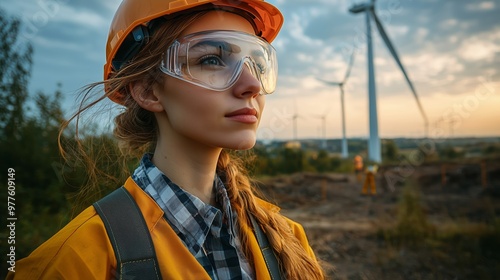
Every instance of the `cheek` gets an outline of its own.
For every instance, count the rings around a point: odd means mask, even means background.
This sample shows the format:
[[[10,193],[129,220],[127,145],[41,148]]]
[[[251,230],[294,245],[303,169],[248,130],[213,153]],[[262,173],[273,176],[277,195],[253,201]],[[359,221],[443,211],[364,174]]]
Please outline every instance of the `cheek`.
[[[263,95],[259,95],[256,99],[258,105],[261,111],[262,113],[265,107],[266,100],[266,96]]]
[[[259,95],[256,99],[257,106],[259,107],[260,113],[259,123],[260,125],[264,111],[266,101],[266,97],[263,95]]]
[[[166,87],[164,93],[165,97],[163,102],[166,114],[172,126],[181,129],[185,129],[189,127],[201,127],[206,126],[208,122],[215,121],[218,113],[217,108],[217,99],[212,96],[214,92],[204,92],[201,88],[184,83],[180,85],[174,81],[170,85],[172,87]]]
[[[251,126],[244,126],[227,120],[224,116],[228,111],[236,107],[243,106],[241,100],[235,100],[229,93],[208,91],[199,88],[185,83],[175,83],[175,81],[165,88],[162,94],[162,101],[166,114],[166,128],[165,133],[174,135],[177,134],[208,145],[232,149],[247,149],[252,147],[255,143],[257,125]],[[265,96],[257,96],[255,99],[250,101],[252,106],[256,107],[262,113],[265,103]]]

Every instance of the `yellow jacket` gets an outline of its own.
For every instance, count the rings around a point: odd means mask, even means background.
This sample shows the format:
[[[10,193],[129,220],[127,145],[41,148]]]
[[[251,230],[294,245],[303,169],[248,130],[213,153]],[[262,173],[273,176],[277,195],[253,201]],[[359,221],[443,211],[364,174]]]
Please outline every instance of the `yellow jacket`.
[[[16,262],[15,273],[9,273],[6,279],[32,280],[41,279],[86,279],[114,279],[114,269],[116,265],[116,258],[103,223],[93,206],[85,210],[52,237],[25,258]],[[164,213],[151,197],[147,194],[129,177],[124,186],[134,198],[141,210],[151,235],[155,248],[161,272],[163,279],[192,279],[201,280],[210,278],[203,268],[183,244],[163,217]],[[249,237],[256,278],[258,280],[271,279],[260,249],[254,234],[250,226],[243,224],[243,231]],[[308,243],[304,230],[300,224],[288,220],[294,233],[309,254],[314,257],[314,254]],[[260,200],[262,206],[272,211],[279,211],[278,207]]]

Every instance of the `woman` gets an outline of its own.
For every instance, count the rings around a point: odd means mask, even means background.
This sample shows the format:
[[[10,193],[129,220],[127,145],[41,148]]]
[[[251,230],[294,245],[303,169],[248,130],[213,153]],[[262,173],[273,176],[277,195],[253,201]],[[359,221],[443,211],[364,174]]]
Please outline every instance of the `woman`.
[[[108,39],[104,86],[105,94],[82,109],[74,117],[107,97],[127,108],[115,118],[114,132],[125,155],[144,154],[139,165],[124,185],[125,191],[140,209],[153,249],[152,268],[127,268],[130,263],[121,259],[124,250],[141,251],[145,246],[139,246],[138,235],[133,235],[129,241],[130,246],[117,247],[115,237],[135,229],[127,224],[136,221],[123,209],[110,208],[115,214],[123,212],[117,225],[124,230],[113,231],[106,213],[98,203],[84,211],[28,257],[18,262],[16,272],[7,277],[18,279],[110,279],[115,277],[135,279],[270,279],[273,273],[269,259],[275,257],[282,279],[323,279],[323,273],[309,245],[303,229],[300,225],[280,215],[277,207],[257,198],[239,161],[232,159],[226,150],[249,150],[256,142],[256,131],[264,108],[265,94],[273,93],[276,85],[277,68],[275,51],[269,43],[275,38],[283,22],[282,15],[275,7],[262,1],[240,1],[124,0],[114,18]],[[258,232],[264,232],[272,250],[270,254],[257,238]],[[144,276],[153,270],[155,276]],[[94,88],[96,84],[90,86],[87,95]]]

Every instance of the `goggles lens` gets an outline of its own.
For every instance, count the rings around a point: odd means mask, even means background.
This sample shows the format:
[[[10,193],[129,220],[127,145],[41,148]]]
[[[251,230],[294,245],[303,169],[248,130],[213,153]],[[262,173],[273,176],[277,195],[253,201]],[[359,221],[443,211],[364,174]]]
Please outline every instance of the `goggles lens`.
[[[261,94],[269,94],[275,91],[277,78],[277,58],[275,49],[268,43],[257,36],[237,31],[205,31],[188,35],[175,41],[166,51],[160,65],[161,71],[168,75],[205,88],[217,91],[222,91],[228,89],[238,80],[245,65],[254,77],[260,81],[262,90]]]

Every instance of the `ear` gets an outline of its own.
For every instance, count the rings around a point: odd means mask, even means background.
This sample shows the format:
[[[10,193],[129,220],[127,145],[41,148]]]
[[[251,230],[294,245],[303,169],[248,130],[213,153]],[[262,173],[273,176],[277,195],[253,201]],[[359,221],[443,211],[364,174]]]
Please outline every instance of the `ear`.
[[[144,82],[136,82],[131,84],[129,89],[132,97],[138,104],[141,107],[146,110],[153,112],[160,112],[164,110],[164,109],[158,97],[154,93],[153,87],[148,87],[144,85]]]

